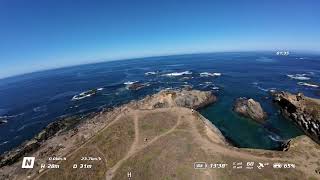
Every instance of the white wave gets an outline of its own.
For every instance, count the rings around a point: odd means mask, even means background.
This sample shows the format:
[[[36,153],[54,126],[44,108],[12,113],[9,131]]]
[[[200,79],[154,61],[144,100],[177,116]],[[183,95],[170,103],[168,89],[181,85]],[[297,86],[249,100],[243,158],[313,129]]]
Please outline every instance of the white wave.
[[[0,145],[1,146],[8,143],[10,141],[3,141],[5,142],[1,142]]]
[[[309,83],[301,82],[296,83],[299,85],[311,87],[315,88],[319,88],[319,85]]]
[[[210,77],[208,76],[215,77],[223,75],[220,73],[211,73],[207,72],[204,72],[200,73],[200,76],[203,77]]]
[[[174,77],[175,76],[192,75],[191,74],[193,73],[189,71],[185,71],[181,72],[177,72],[165,74],[164,76]]]
[[[81,93],[78,95],[73,96],[72,100],[74,101],[75,100],[80,100],[88,97],[92,97],[91,96],[96,94],[97,89],[93,89],[93,90],[86,91]]]
[[[259,86],[256,86],[258,89],[263,91],[268,92],[269,90],[270,89],[266,89]]]
[[[187,77],[184,77],[180,78],[181,81],[193,79],[193,77],[189,77],[191,76]]]
[[[97,91],[101,91],[105,88],[98,88]]]
[[[280,142],[284,141],[279,137],[281,136],[275,135],[268,135],[268,137],[274,141]]]
[[[40,112],[47,111],[47,106],[45,105],[41,105],[43,106],[40,106],[33,108],[33,111],[36,112]]]
[[[267,92],[275,92],[276,88],[264,88],[258,85],[260,84],[257,82],[253,82],[252,84],[257,88],[262,91]]]
[[[113,94],[114,93],[104,93],[101,95],[105,96],[109,96]]]
[[[16,130],[18,132],[26,128],[26,127],[33,126],[31,125],[42,123],[46,121],[35,121],[33,122],[27,123],[22,126]]]
[[[70,106],[69,109],[78,108],[80,106],[76,105],[74,106]]]
[[[168,67],[175,67],[184,66],[184,64],[174,64],[170,65],[165,65]]]
[[[17,117],[24,115],[24,113],[19,113],[21,114],[13,115],[8,115],[0,116],[0,118],[5,119],[9,119]]]
[[[269,92],[274,93],[276,92],[276,88],[271,88],[270,87]]]
[[[80,100],[91,96],[91,94],[85,95],[84,96],[81,92],[80,97],[79,95],[75,95],[72,99],[73,100]]]
[[[288,74],[287,76],[292,79],[301,80],[310,80],[310,77],[305,76],[308,74],[298,74],[292,75]]]
[[[51,97],[49,100],[49,101],[53,101],[63,98],[70,96],[73,96],[78,93],[74,91],[66,91],[68,92],[64,92]]]
[[[151,72],[146,72],[145,74],[146,76],[151,75],[156,75],[158,73],[153,71]]]
[[[8,123],[9,122],[5,119],[1,119],[0,117],[0,121],[1,123],[0,124]]]
[[[220,88],[215,86],[210,89],[214,90],[220,90]]]
[[[123,84],[127,85],[131,85],[139,82],[137,81],[128,81]]]

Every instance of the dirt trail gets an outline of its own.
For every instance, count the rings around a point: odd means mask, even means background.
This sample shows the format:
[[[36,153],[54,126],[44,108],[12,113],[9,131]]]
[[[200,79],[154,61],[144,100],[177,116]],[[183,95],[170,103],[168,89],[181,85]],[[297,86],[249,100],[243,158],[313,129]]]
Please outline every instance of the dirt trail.
[[[111,168],[106,172],[106,178],[107,180],[112,179],[115,171],[121,166],[123,162],[129,158],[136,150],[138,148],[139,138],[139,124],[138,115],[136,111],[132,114],[134,114],[134,119],[133,117],[134,123],[135,137],[133,142],[127,154],[120,160]]]
[[[171,129],[167,131],[162,134],[155,137],[150,141],[146,144],[139,144],[140,135],[139,134],[139,125],[138,112],[140,112],[140,114],[144,114],[146,113],[138,110],[137,109],[134,113],[134,117],[135,133],[135,139],[128,152],[124,158],[123,158],[115,165],[110,169],[106,172],[106,180],[111,180],[118,169],[123,163],[125,161],[139,152],[145,148],[149,146],[162,137],[163,137],[169,134],[175,130],[177,130],[176,129],[180,122],[181,117],[178,118],[177,122]]]

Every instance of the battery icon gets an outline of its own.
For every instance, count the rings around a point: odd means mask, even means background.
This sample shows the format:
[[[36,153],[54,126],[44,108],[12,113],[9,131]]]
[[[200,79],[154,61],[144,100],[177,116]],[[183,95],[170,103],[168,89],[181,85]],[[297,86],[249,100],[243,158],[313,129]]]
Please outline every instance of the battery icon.
[[[194,165],[194,169],[206,169],[207,167],[207,166],[206,162],[195,162]]]

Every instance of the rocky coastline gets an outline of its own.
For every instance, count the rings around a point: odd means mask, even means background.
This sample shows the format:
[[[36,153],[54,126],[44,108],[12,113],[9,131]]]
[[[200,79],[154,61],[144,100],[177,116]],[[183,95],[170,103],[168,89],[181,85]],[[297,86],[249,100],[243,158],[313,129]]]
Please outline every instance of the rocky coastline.
[[[272,94],[274,98],[273,100],[279,107],[282,115],[287,118],[294,121],[304,132],[314,140],[319,143],[320,133],[319,114],[320,108],[319,104],[312,99],[306,97],[301,94],[295,95],[285,92],[275,93]],[[133,101],[128,104],[122,106],[139,106],[147,109],[176,107],[184,107],[197,110],[198,109],[203,108],[217,101],[217,97],[210,91],[202,91],[187,89],[182,89],[180,90],[164,90],[156,94],[149,96],[142,100],[138,101]],[[95,116],[98,113],[89,113],[89,114],[80,116],[79,115],[60,119],[51,123],[33,138],[25,142],[16,148],[0,155],[0,167],[11,165],[20,160],[24,156],[38,150],[47,140],[64,132],[71,131],[75,134],[78,132],[77,124],[84,123],[83,119],[89,119]],[[240,115],[254,120],[259,123],[263,123],[267,117],[260,104],[260,103],[250,98],[238,98],[235,103],[232,109]],[[210,126],[214,131],[218,132],[227,144],[234,144],[229,142],[213,124],[205,118],[200,119]],[[287,150],[290,143],[290,139],[281,146],[279,150]],[[309,109],[305,106],[311,104],[317,108]],[[63,146],[57,148],[63,148]]]
[[[9,151],[3,153],[0,157],[0,168],[4,166],[8,166],[13,164],[21,159],[21,157],[36,151],[49,139],[55,136],[59,136],[62,132],[71,131],[71,134],[79,132],[77,126],[80,123],[87,123],[82,120],[85,119],[89,119],[94,117],[98,113],[90,113],[85,115],[77,115],[65,118],[58,119],[58,120],[51,123],[34,137],[30,140],[26,141],[19,146]],[[210,92],[205,92],[194,90],[164,90],[154,95],[146,97],[147,100],[156,100],[151,102],[151,108],[157,108],[174,107],[176,106],[197,109],[204,107],[216,101],[217,98]],[[131,106],[133,104],[142,106],[146,103],[139,101],[133,101],[127,105]],[[56,149],[63,148],[60,144]]]
[[[218,128],[208,120],[199,114],[196,110],[209,105],[217,101],[217,97],[211,91],[185,90],[164,90],[140,100],[132,101],[119,107],[86,116],[79,116],[62,119],[50,124],[36,136],[19,147],[2,155],[1,158],[0,179],[25,179],[26,173],[30,179],[44,178],[74,177],[83,171],[73,171],[67,168],[57,171],[49,169],[40,169],[40,164],[52,162],[47,157],[67,157],[70,161],[62,161],[58,163],[65,167],[73,167],[68,163],[74,163],[74,158],[80,156],[84,153],[99,153],[105,161],[98,162],[100,167],[96,171],[101,171],[100,175],[111,179],[121,172],[121,163],[125,162],[129,163],[132,159],[126,159],[126,156],[139,159],[131,162],[139,162],[139,167],[143,167],[143,161],[139,161],[148,153],[154,153],[150,157],[159,155],[158,150],[167,154],[163,158],[158,159],[157,163],[179,163],[183,166],[189,167],[189,163],[186,158],[178,160],[170,157],[186,157],[179,153],[190,153],[198,158],[205,154],[212,162],[220,160],[222,157],[233,161],[244,160],[269,161],[271,157],[287,161],[292,160],[297,163],[310,164],[311,171],[300,169],[298,173],[304,173],[310,176],[314,176],[317,165],[309,160],[301,163],[299,157],[319,153],[319,145],[315,143],[307,136],[302,136],[287,141],[280,151],[275,151],[240,148],[232,146],[222,134]],[[27,172],[21,169],[21,156],[28,156],[37,157],[35,168]],[[119,149],[125,144],[114,141],[120,138],[120,142],[133,142],[122,150],[133,149],[122,155],[123,160],[115,160],[112,167],[104,166],[115,157],[113,153],[119,154]],[[182,173],[193,173],[193,168]],[[98,177],[99,173],[93,173],[92,178]],[[249,177],[253,174],[242,174],[243,177]],[[166,126],[167,130],[158,131]],[[305,148],[311,149],[306,154]],[[136,139],[131,139],[133,134]],[[109,147],[104,150],[105,145]],[[269,173],[274,173],[271,169]],[[258,173],[256,177],[262,174]],[[126,136],[122,136],[129,132]]]
[[[296,94],[292,94],[287,92],[278,92],[273,94],[273,101],[277,104],[280,109],[281,114],[287,119],[292,121],[306,134],[315,141],[320,144],[320,100],[311,98],[305,96],[301,93]]]
[[[84,117],[90,116],[90,114],[89,114],[85,116],[73,116],[65,118],[63,118],[51,123],[40,132],[33,138],[30,140],[28,140],[23,143],[19,146],[10,151],[5,152],[1,155],[0,156],[0,168],[4,166],[7,166],[13,164],[19,160],[20,158],[29,153],[31,153],[35,151],[40,148],[41,145],[47,140],[58,134],[68,130],[72,129],[72,131],[77,131],[76,126]]]

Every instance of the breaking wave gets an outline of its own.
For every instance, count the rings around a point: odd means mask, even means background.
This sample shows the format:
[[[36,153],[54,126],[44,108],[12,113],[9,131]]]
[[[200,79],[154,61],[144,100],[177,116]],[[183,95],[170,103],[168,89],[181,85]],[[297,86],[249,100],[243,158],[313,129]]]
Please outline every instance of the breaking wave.
[[[200,73],[200,76],[203,77],[215,77],[223,75],[220,73],[211,73],[207,72],[204,72]]]
[[[301,80],[310,80],[310,77],[307,77],[307,74],[298,74],[292,75],[288,74],[287,76],[292,79]]]
[[[131,85],[139,82],[137,81],[128,81],[123,83],[125,84],[123,85]]]
[[[10,141],[3,141],[5,142],[1,142],[0,145],[1,146],[8,143]]]
[[[269,138],[274,141],[279,142],[283,142],[284,141],[283,138],[282,140],[280,136],[273,134],[272,135],[268,135]]]
[[[146,72],[145,75],[147,76],[151,75],[155,75],[159,73],[152,71],[150,72]]]
[[[41,106],[40,106],[33,108],[34,113],[35,112],[42,112],[47,111],[47,106],[45,105]]]
[[[163,75],[166,76],[173,77],[177,76],[190,75],[193,73],[189,71],[184,71],[182,72],[176,72],[165,74]]]
[[[253,82],[252,84],[258,89],[265,92],[273,92],[277,89],[275,88],[264,88],[258,85],[260,84],[257,82]]]
[[[302,82],[298,82],[297,84],[302,86],[306,86],[315,88],[319,88],[319,85],[308,83]]]

